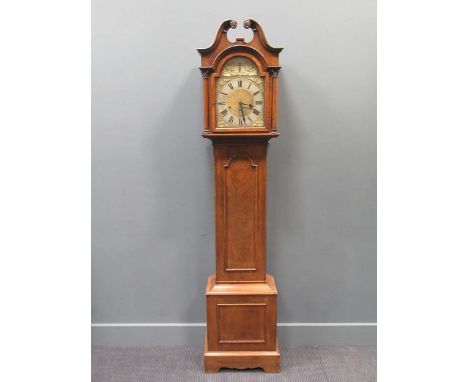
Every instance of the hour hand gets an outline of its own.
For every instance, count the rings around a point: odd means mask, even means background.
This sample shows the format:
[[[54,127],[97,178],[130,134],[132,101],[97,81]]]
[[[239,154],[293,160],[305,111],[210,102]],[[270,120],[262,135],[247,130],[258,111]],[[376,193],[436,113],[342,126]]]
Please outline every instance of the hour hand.
[[[249,104],[241,102],[239,103],[246,106],[250,106],[248,107],[253,108],[253,105],[251,104]]]

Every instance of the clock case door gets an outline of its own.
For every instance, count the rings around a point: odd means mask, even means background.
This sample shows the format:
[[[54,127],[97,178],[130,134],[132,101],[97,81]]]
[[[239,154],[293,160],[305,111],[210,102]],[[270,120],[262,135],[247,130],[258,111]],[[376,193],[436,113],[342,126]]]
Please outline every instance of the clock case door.
[[[216,276],[217,282],[254,282],[265,281],[266,277],[266,166],[267,142],[235,142],[231,141],[213,142],[215,174],[215,211],[216,233]]]

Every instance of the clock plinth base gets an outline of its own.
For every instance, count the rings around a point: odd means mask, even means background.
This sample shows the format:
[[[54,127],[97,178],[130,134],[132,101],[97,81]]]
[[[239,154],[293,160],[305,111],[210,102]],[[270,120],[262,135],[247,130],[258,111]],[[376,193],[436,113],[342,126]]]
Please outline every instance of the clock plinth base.
[[[266,280],[259,282],[216,282],[216,275],[211,275],[208,279],[206,291],[207,313],[207,333],[205,343],[205,354],[204,359],[206,372],[217,372],[221,367],[242,369],[253,368],[261,368],[266,372],[279,372],[280,353],[276,334],[277,320],[277,290],[272,275],[266,275]]]
[[[208,351],[207,339],[205,337],[204,368],[206,373],[215,373],[219,372],[221,368],[244,369],[262,368],[265,373],[280,373],[280,353],[278,340],[276,343],[276,349],[273,351]]]

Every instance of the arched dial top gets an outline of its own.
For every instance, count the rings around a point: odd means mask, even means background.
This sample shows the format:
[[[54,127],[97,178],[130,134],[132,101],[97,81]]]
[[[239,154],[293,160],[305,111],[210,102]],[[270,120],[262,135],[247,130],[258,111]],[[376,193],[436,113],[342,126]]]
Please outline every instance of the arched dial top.
[[[226,62],[221,71],[221,76],[217,79],[216,86],[216,102],[217,124],[217,128],[227,128],[264,127],[264,79],[259,76],[259,70],[257,66],[254,62],[243,56],[233,58]]]

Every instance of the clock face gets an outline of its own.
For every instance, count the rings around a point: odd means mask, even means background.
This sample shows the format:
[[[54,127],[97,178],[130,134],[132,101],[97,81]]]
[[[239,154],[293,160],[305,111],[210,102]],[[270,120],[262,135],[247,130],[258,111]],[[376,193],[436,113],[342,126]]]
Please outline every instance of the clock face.
[[[264,127],[264,91],[263,78],[258,75],[258,69],[254,63],[243,56],[229,60],[224,66],[220,77],[217,81],[216,91],[217,91],[216,107],[217,117],[217,126],[227,128]]]

